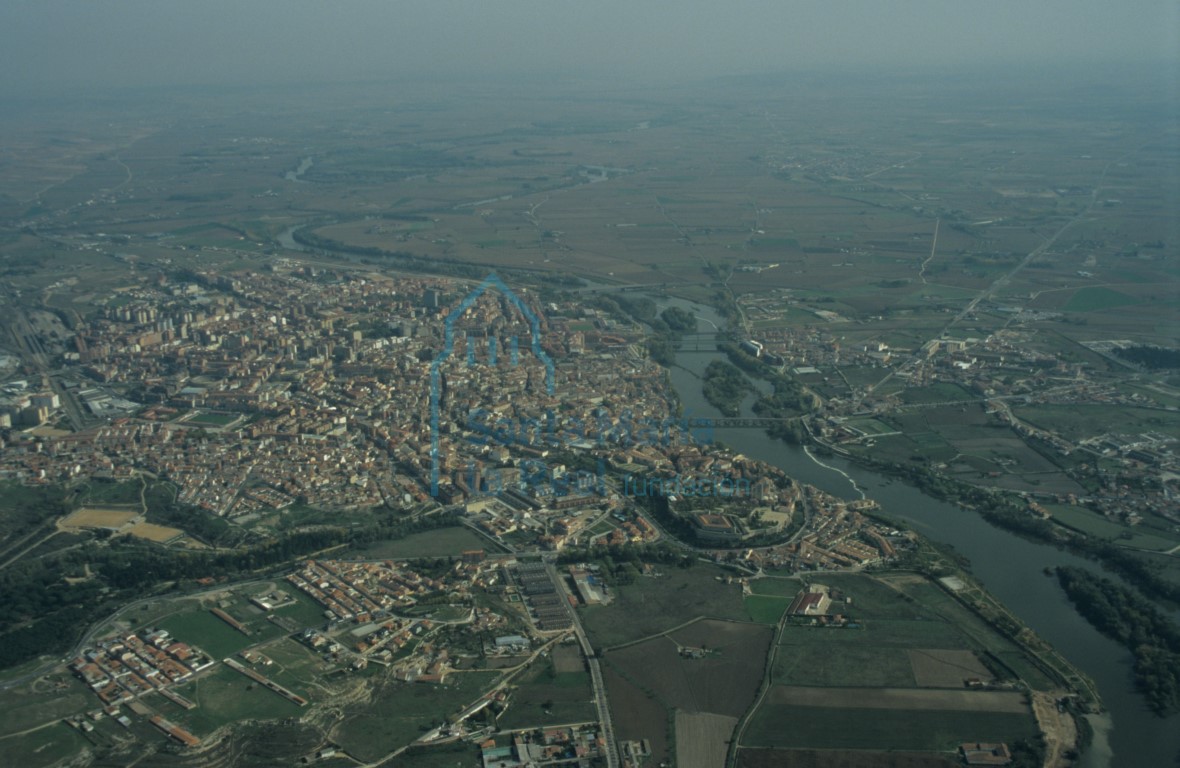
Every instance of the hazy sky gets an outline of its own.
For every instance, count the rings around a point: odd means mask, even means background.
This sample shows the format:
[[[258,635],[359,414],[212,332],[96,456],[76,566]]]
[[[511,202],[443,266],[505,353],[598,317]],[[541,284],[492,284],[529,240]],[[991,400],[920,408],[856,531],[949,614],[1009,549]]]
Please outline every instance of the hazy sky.
[[[375,0],[4,0],[0,5],[0,87],[21,90],[60,86],[315,82],[422,75],[518,74],[592,75],[661,80],[801,69],[952,69],[994,63],[1108,62],[1177,59],[1180,46],[1180,4],[1175,0],[845,0]]]

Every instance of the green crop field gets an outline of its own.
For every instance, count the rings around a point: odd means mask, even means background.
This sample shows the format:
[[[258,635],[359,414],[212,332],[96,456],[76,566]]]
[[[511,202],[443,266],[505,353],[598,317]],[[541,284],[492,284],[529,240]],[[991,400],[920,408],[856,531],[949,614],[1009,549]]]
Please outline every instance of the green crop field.
[[[750,589],[755,595],[778,596],[794,597],[802,587],[802,581],[797,578],[784,578],[774,577],[772,578],[756,578],[750,580]]]
[[[1033,716],[1011,713],[901,709],[852,709],[833,707],[773,707],[773,716],[766,707],[754,716],[743,739],[743,746],[807,748],[952,751],[963,741],[1010,742],[1036,737],[1037,731]]]
[[[978,396],[971,394],[958,385],[944,382],[940,382],[923,387],[906,389],[901,394],[901,398],[905,403],[914,404],[920,404],[977,400]]]
[[[665,706],[697,712],[711,712],[738,718],[751,705],[762,678],[762,665],[757,661],[764,658],[772,641],[772,628],[751,623],[704,620],[677,630],[664,637],[653,638],[639,644],[608,652],[604,657],[609,665],[645,691],[649,691]],[[680,646],[708,649],[703,658],[691,658],[680,655]]]
[[[791,627],[783,636],[782,644],[829,645],[834,648],[852,645],[955,648],[967,648],[970,644],[961,631],[951,624],[937,620],[913,621],[885,620],[870,620],[863,621],[860,628],[835,628]]]
[[[1104,287],[1087,287],[1079,290],[1071,297],[1064,307],[1065,312],[1090,312],[1122,306],[1137,304],[1138,300],[1123,293]]]
[[[760,595],[754,595],[745,597],[744,604],[749,618],[753,621],[765,624],[776,624],[791,602],[791,597]]]
[[[845,422],[845,425],[868,436],[879,435],[897,430],[875,419],[853,419]]]
[[[905,648],[890,646],[848,646],[833,648],[817,644],[788,645],[784,643],[778,647],[772,678],[778,683],[802,686],[912,687],[916,685],[908,652]]]

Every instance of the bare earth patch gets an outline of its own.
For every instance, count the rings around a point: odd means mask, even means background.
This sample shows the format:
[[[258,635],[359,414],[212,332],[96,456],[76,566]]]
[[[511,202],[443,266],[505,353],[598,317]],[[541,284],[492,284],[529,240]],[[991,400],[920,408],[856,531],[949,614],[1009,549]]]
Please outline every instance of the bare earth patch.
[[[60,527],[69,529],[92,528],[102,528],[117,529],[128,523],[137,517],[139,513],[124,507],[82,507],[60,521]]]
[[[580,672],[584,670],[585,666],[580,649],[576,646],[559,646],[553,651],[552,658],[554,668],[556,673]]]
[[[1078,737],[1076,725],[1071,714],[1057,710],[1054,693],[1046,692],[1033,692],[1033,710],[1045,741],[1045,768],[1065,768],[1073,763],[1066,756],[1067,751],[1077,746]]]
[[[184,532],[180,529],[157,525],[150,523],[139,523],[129,529],[128,533],[134,536],[156,542],[165,542],[182,535]]]

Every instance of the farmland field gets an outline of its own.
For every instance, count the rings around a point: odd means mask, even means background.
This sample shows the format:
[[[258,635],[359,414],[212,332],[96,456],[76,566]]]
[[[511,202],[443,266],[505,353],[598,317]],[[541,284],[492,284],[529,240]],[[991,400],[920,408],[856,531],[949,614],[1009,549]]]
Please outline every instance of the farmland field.
[[[772,661],[772,687],[750,718],[742,736],[742,747],[791,748],[783,753],[749,755],[749,760],[767,761],[781,757],[786,765],[843,765],[842,759],[805,750],[950,750],[960,741],[993,739],[1012,742],[1036,733],[1035,723],[1022,693],[965,689],[965,679],[991,680],[996,676],[978,655],[988,651],[998,669],[1008,666],[1036,688],[1048,682],[1021,650],[996,632],[942,588],[923,577],[906,573],[889,573],[874,577],[862,574],[824,574],[816,580],[831,588],[833,599],[860,628],[830,628],[797,623],[785,625]],[[915,765],[929,764],[922,757],[912,757]],[[859,765],[857,759],[849,758],[848,765]],[[911,764],[899,758],[897,766]]]
[[[612,718],[617,737],[622,740],[650,740],[653,758],[657,764],[665,761],[669,752],[669,712],[655,697],[654,693],[648,693],[606,664],[603,668],[603,676],[607,689]]]
[[[1029,707],[1022,693],[998,691],[946,690],[832,687],[776,686],[769,694],[774,703],[789,706],[813,707],[926,710],[1016,713],[1029,713]]]
[[[728,741],[737,723],[737,718],[708,713],[690,713],[677,710],[675,722],[677,765],[683,768],[713,768],[724,764],[728,746]]]
[[[1054,431],[1071,441],[1100,436],[1110,432],[1135,434],[1142,432],[1180,429],[1180,413],[1132,406],[1106,405],[1059,405],[1039,404],[1015,408],[1014,413],[1021,419],[1041,428]]]
[[[743,746],[781,747],[823,749],[909,750],[950,751],[964,741],[992,741],[1011,742],[1034,737],[1038,731],[1032,713],[970,711],[962,710],[816,707],[777,704],[772,708],[762,707],[753,719],[743,738]]]
[[[750,588],[754,595],[776,596],[793,598],[802,586],[802,581],[796,578],[776,578],[765,577],[750,580]]]
[[[932,649],[910,649],[908,653],[916,684],[921,687],[961,688],[966,678],[974,678],[984,682],[993,681],[992,675],[973,652],[966,651],[955,651]]]
[[[738,768],[948,768],[961,765],[958,759],[932,753],[918,752],[912,753],[893,751],[889,752],[828,750],[797,750],[754,748],[741,748],[738,757]]]
[[[607,661],[640,687],[651,690],[666,706],[692,712],[710,712],[738,717],[750,706],[762,676],[762,665],[757,661],[764,658],[771,642],[771,628],[759,625],[709,620],[702,620],[670,634],[610,652],[606,656]],[[678,645],[707,649],[707,656],[697,659],[683,658],[677,650]]]
[[[775,680],[793,685],[838,686],[881,686],[900,687],[917,685],[905,649],[895,647],[857,646],[834,648],[819,644],[785,645],[779,647],[776,657]]]
[[[45,680],[0,691],[0,704],[5,714],[0,724],[0,736],[6,736],[41,724],[45,722],[60,719],[84,707],[93,705],[97,700],[89,689],[72,676],[53,681]]]
[[[750,619],[755,622],[772,625],[776,624],[791,603],[791,598],[783,596],[753,595],[744,599],[745,607]]]
[[[1103,287],[1087,287],[1079,290],[1071,297],[1064,307],[1065,311],[1074,312],[1090,312],[1138,303],[1137,299],[1115,290]]]

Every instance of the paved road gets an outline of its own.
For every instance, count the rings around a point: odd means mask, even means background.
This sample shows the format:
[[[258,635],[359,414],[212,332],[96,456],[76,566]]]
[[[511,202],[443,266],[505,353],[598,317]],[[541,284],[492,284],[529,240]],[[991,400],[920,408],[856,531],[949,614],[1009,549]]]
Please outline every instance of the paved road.
[[[572,620],[574,630],[587,661],[591,675],[593,692],[606,746],[605,759],[608,768],[617,768],[621,765],[609,709],[606,688],[601,672],[600,664],[586,635],[577,614],[567,599],[563,602]],[[557,572],[553,562],[546,562],[547,572],[562,596],[570,597],[564,581]]]

